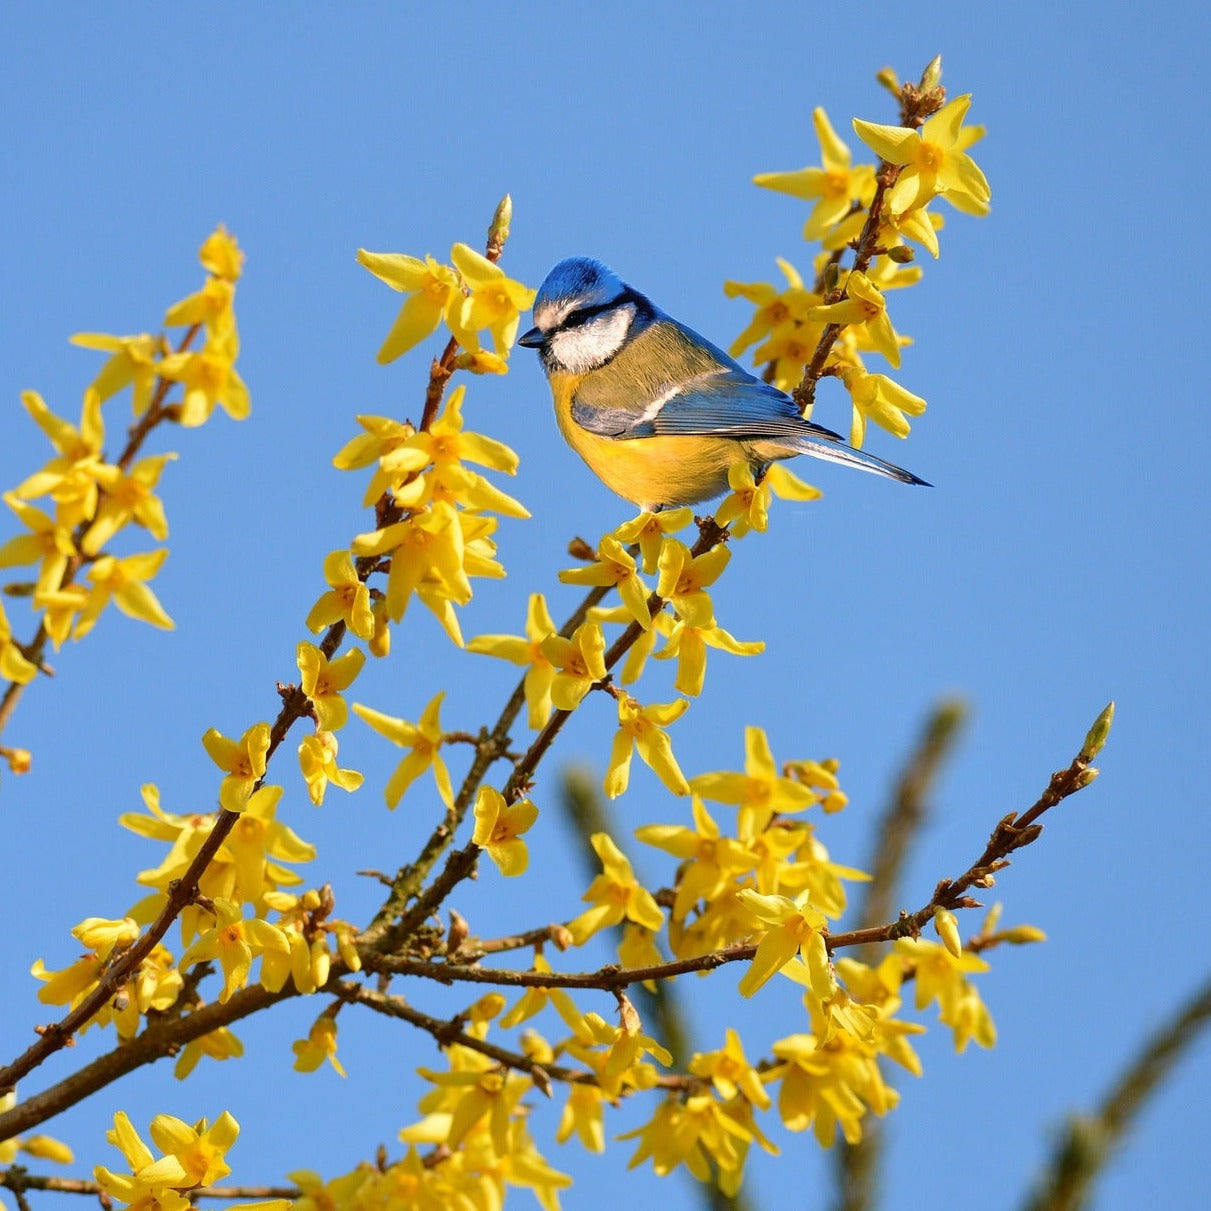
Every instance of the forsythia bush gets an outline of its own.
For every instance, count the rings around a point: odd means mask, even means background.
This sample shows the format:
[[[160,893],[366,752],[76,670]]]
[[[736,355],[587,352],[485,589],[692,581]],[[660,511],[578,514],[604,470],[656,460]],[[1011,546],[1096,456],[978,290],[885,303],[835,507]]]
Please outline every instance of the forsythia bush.
[[[297,683],[282,690],[281,710],[229,737],[212,728],[201,739],[216,768],[211,814],[168,812],[153,784],[120,823],[160,848],[123,919],[86,918],[71,931],[85,957],[36,961],[37,999],[66,1013],[0,1074],[0,1154],[71,1163],[66,1147],[33,1131],[76,1100],[152,1059],[175,1056],[175,1075],[243,1053],[234,1025],[291,997],[315,998],[315,1024],[293,1046],[298,1070],[337,1067],[340,1011],[354,1005],[402,1020],[440,1042],[444,1063],[417,1071],[417,1117],[401,1130],[402,1154],[329,1178],[304,1170],[289,1175],[300,1209],[497,1207],[509,1187],[526,1187],[548,1209],[571,1180],[537,1149],[530,1122],[553,1113],[558,1142],[603,1151],[611,1106],[640,1098],[651,1116],[634,1132],[631,1161],[667,1174],[681,1166],[727,1193],[738,1190],[751,1146],[777,1152],[776,1128],[852,1143],[897,1103],[888,1064],[920,1074],[912,1043],[930,1010],[961,1050],[996,1042],[977,981],[997,946],[1040,940],[1031,926],[1000,927],[996,908],[965,936],[958,917],[1016,849],[1036,839],[1040,814],[1092,780],[1110,709],[1032,809],[1003,818],[971,867],[900,918],[841,932],[848,883],[868,877],[829,855],[824,817],[846,807],[836,762],[774,752],[757,722],[744,729],[744,769],[683,771],[675,744],[717,660],[759,655],[761,641],[736,638],[710,598],[735,541],[763,543],[773,496],[808,502],[820,494],[778,464],[759,483],[745,470],[711,517],[681,507],[627,518],[559,578],[588,591],[562,622],[535,591],[525,620],[502,620],[500,633],[464,637],[459,615],[479,578],[505,576],[494,539],[500,519],[529,516],[496,477],[518,473],[518,456],[471,421],[486,376],[506,373],[519,322],[535,293],[501,269],[512,209],[504,199],[482,253],[459,242],[448,259],[361,251],[359,262],[405,298],[378,355],[390,362],[442,328],[450,339],[432,367],[418,422],[366,415],[334,463],[359,477],[372,518],[341,550],[316,554],[316,602],[300,621]],[[86,636],[109,605],[159,628],[173,625],[151,585],[166,556],[167,522],[155,488],[175,454],[146,452],[153,437],[207,423],[218,406],[237,421],[249,415],[234,306],[244,253],[222,227],[202,244],[203,285],[166,311],[164,334],[74,336],[103,357],[76,422],[60,417],[32,390],[21,401],[52,446],[50,460],[3,496],[21,529],[0,548],[0,567],[32,569],[5,591],[34,610],[32,639],[0,610],[1,731],[53,649]],[[808,201],[804,238],[821,246],[806,273],[779,257],[784,284],[726,282],[754,311],[732,347],[810,413],[820,378],[838,377],[852,401],[851,442],[860,447],[871,423],[904,438],[926,402],[877,366],[898,372],[906,339],[893,325],[888,298],[923,279],[917,250],[938,256],[942,201],[971,216],[988,211],[990,188],[969,152],[985,132],[965,123],[971,97],[946,100],[935,62],[916,86],[880,76],[900,105],[898,125],[856,120],[847,139],[816,109],[820,164],[756,177],[756,184]],[[624,795],[636,754],[669,790],[663,814],[633,837],[664,857],[661,885],[642,885],[618,835],[590,836],[601,869],[563,923],[505,937],[474,937],[454,907],[463,880],[528,877],[527,833],[547,806],[537,776],[570,716],[593,693],[615,699],[617,728],[601,738],[606,796]],[[402,751],[383,797],[434,811],[432,836],[394,875],[376,916],[360,925],[337,916],[338,894],[305,883],[315,848],[290,827],[304,801],[340,811],[331,792],[366,793],[361,773],[341,765],[341,732],[364,724]],[[521,681],[494,721],[443,722],[442,693],[400,718],[356,698],[366,661],[390,659],[393,634],[417,602],[436,616],[455,647],[517,665]],[[149,1125],[154,1151],[120,1110],[107,1137],[127,1166],[74,1185],[132,1207],[179,1211],[222,1176],[239,1128],[229,1112],[192,1126],[164,1113]],[[802,987],[802,1012],[746,1039],[735,1030],[679,1065],[630,996],[693,972],[746,998],[785,978]],[[51,1053],[93,1026],[115,1034],[106,1060],[24,1102],[16,1090]],[[426,980],[466,986],[465,1007],[452,1020],[415,1009]],[[675,700],[650,702],[641,688],[648,658],[675,661]],[[577,961],[579,947],[606,933],[618,962],[590,971]],[[135,421],[117,457],[108,455],[119,397],[128,392]],[[120,557],[110,549],[118,534],[146,531],[148,550]],[[30,771],[29,751],[0,749],[13,774]],[[452,923],[443,934],[431,922],[443,908]],[[389,985],[409,976],[407,1000]]]

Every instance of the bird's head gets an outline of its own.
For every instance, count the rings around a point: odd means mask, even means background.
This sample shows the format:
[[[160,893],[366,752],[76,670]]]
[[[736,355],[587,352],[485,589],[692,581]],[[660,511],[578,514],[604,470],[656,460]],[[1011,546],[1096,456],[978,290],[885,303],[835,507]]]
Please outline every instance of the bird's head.
[[[548,373],[553,370],[584,374],[605,364],[625,345],[637,317],[650,318],[653,310],[649,301],[624,283],[613,271],[597,260],[582,256],[564,259],[551,270],[539,288],[533,307],[534,326],[519,338],[518,344],[537,349]]]

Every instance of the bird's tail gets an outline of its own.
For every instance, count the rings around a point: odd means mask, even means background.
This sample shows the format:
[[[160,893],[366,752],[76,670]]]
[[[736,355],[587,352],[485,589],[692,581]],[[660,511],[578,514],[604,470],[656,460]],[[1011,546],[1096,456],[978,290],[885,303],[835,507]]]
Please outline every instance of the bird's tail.
[[[923,486],[933,486],[907,470],[871,454],[853,448],[829,430],[823,430],[818,434],[814,433],[798,436],[785,444],[797,454],[801,453],[853,467],[905,483]]]

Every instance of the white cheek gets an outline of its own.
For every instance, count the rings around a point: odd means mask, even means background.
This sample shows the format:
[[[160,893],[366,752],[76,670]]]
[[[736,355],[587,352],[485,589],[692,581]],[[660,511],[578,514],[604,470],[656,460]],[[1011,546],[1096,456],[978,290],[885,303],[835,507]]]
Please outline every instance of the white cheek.
[[[634,307],[626,306],[603,314],[576,328],[556,333],[550,338],[549,349],[558,363],[572,373],[581,374],[601,366],[617,353],[626,339],[634,314]]]

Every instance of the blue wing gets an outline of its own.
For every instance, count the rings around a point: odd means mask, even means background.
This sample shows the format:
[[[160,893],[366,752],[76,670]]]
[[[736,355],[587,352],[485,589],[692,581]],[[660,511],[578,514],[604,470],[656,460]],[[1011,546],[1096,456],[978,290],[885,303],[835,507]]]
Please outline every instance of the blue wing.
[[[571,405],[574,422],[594,434],[625,440],[665,435],[702,435],[749,439],[795,440],[807,437],[840,442],[840,435],[804,420],[790,396],[750,374],[719,348],[671,318],[662,315],[635,335],[611,361],[578,386]]]

